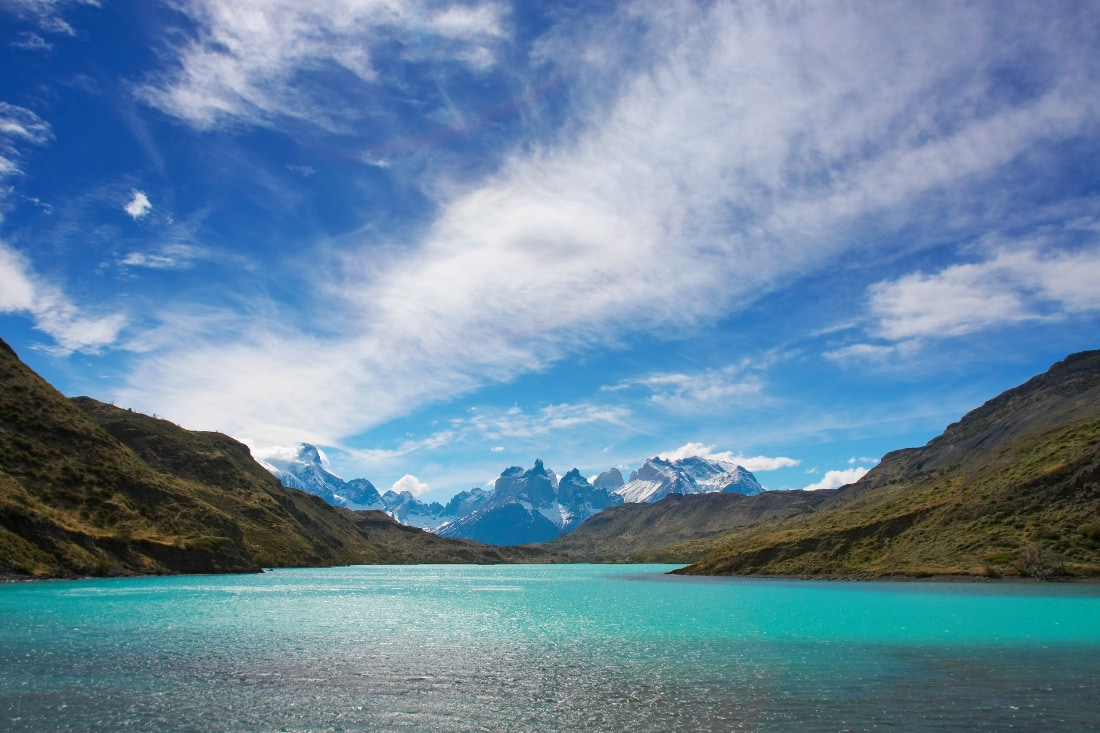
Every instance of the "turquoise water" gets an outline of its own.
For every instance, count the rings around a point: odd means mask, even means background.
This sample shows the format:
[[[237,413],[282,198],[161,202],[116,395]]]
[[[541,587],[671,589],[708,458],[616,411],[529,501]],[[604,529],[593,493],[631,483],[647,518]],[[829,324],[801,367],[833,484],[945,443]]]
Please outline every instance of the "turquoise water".
[[[747,731],[1100,730],[1100,586],[813,582],[676,578],[664,575],[670,566],[370,566],[276,571],[254,576],[201,576],[22,583],[0,585],[0,731]]]

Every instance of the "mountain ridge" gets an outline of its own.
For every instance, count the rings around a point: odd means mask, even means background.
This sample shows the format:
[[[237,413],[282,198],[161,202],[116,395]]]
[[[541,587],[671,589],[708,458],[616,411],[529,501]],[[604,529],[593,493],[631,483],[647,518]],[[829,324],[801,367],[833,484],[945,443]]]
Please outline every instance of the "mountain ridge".
[[[33,578],[149,574],[259,572],[263,566],[324,566],[356,563],[548,561],[554,558],[538,551],[492,548],[424,533],[373,529],[387,540],[375,542],[364,535],[365,518],[339,510],[314,495],[284,486],[254,459],[246,446],[224,434],[186,430],[173,423],[82,397],[68,399],[20,361],[9,345],[0,338],[0,576]]]
[[[842,488],[815,513],[734,532],[713,542],[701,560],[677,572],[688,574],[751,574],[826,577],[955,576],[1051,578],[1100,575],[1100,350],[1075,353],[1019,386],[1005,391],[968,413],[922,447],[892,451],[857,483]]]

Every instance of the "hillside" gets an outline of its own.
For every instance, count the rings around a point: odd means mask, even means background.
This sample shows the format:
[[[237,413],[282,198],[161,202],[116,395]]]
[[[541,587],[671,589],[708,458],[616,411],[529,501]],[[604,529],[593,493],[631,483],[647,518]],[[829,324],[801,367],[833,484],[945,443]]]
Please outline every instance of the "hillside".
[[[348,516],[365,538],[384,552],[387,564],[454,563],[487,564],[569,562],[569,558],[564,555],[529,547],[509,547],[483,544],[472,540],[442,537],[419,528],[402,524],[383,512],[374,510],[350,510],[341,508],[337,510]]]
[[[591,518],[571,533],[535,547],[562,554],[580,562],[658,562],[679,563],[697,561],[707,550],[706,540],[735,529],[752,526],[768,520],[790,517],[814,510],[836,493],[831,491],[812,492],[791,491],[787,492],[767,492],[751,496],[734,493],[669,494],[654,504],[630,503],[608,508]]]
[[[85,398],[67,399],[27,367],[4,342],[0,340],[0,575],[43,577],[161,573],[257,572],[262,566],[319,566],[356,563],[438,562],[500,562],[516,557],[528,562],[540,556],[529,551],[515,553],[432,536],[418,530],[395,539],[364,532],[363,519],[340,510],[307,493],[284,487],[251,457],[246,446],[219,433],[187,431],[171,423]]]
[[[1046,372],[976,408],[923,447],[892,452],[859,482],[842,489],[815,513],[730,534],[714,542],[705,558],[680,572],[691,574],[780,574],[843,577],[859,577],[952,575],[1051,577],[1100,575],[1100,350],[1072,355]]]

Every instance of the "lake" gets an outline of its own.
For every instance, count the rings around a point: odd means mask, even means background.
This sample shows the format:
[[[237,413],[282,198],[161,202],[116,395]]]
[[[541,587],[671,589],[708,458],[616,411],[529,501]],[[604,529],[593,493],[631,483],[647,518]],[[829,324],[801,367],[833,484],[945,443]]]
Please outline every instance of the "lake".
[[[892,583],[683,578],[664,575],[673,566],[513,565],[509,566],[380,566],[279,570],[257,575],[101,579],[0,584],[0,731],[631,731],[920,731],[933,730],[1100,731],[1100,586],[1071,584]]]

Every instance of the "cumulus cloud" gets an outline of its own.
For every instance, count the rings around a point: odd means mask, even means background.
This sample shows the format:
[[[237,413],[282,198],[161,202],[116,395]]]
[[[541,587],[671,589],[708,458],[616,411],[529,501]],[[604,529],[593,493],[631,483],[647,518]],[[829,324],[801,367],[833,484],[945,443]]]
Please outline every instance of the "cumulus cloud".
[[[131,199],[124,207],[125,212],[131,216],[135,221],[147,216],[152,209],[152,205],[146,194],[143,191],[133,190]]]
[[[120,314],[96,316],[86,314],[66,297],[59,288],[45,281],[33,271],[29,263],[17,252],[0,241],[0,312],[24,312],[30,314],[37,329],[51,336],[57,345],[51,349],[62,356],[76,351],[93,353],[116,342],[127,320]]]
[[[301,118],[323,126],[332,126],[339,114],[332,106],[334,99],[318,97],[310,70],[327,67],[342,69],[365,84],[375,83],[378,73],[371,60],[377,45],[401,43],[407,62],[426,61],[436,63],[453,60],[479,70],[494,65],[496,45],[505,37],[506,6],[492,1],[449,7],[422,0],[395,3],[388,0],[239,0],[230,4],[216,0],[188,0],[177,5],[196,25],[197,37],[179,49],[178,67],[167,77],[144,87],[140,93],[153,105],[202,129],[226,122],[266,124],[279,117]]]
[[[659,457],[671,461],[689,457],[699,457],[710,460],[719,460],[739,465],[751,472],[770,471],[799,465],[800,461],[792,458],[760,456],[748,457],[728,451],[717,452],[713,446],[697,442],[690,442],[672,451],[661,453]]]
[[[862,466],[840,470],[833,470],[826,472],[823,478],[819,481],[803,487],[803,490],[812,491],[838,488],[845,485],[857,482],[860,479],[870,470]]]
[[[422,482],[413,475],[406,474],[394,483],[391,488],[396,493],[408,492],[414,496],[419,496],[427,493],[430,489],[428,484]]]
[[[850,7],[810,4],[780,15],[762,5],[660,4],[629,6],[630,23],[564,31],[542,53],[575,65],[573,121],[557,140],[514,149],[494,172],[472,182],[432,181],[436,212],[414,241],[380,251],[373,236],[337,264],[342,279],[320,281],[326,325],[340,337],[292,328],[290,317],[244,318],[217,339],[181,339],[178,349],[148,355],[119,399],[138,394],[194,424],[232,425],[238,434],[290,430],[349,436],[420,406],[539,369],[590,348],[645,336],[659,349],[661,341],[744,309],[763,293],[845,255],[867,253],[857,231],[866,221],[904,222],[937,207],[966,206],[993,190],[1006,165],[1053,143],[1074,138],[1100,120],[1092,78],[1093,40],[1074,23],[1046,23],[1045,10],[1029,6],[885,5]],[[318,106],[298,103],[300,74],[319,62],[335,63],[368,83],[377,74],[368,56],[375,30],[414,22],[404,9],[373,3],[265,3],[193,2],[182,7],[199,22],[198,40],[181,49],[177,73],[146,95],[162,109],[202,128],[226,118],[263,125],[274,116],[312,113]],[[950,279],[885,284],[876,300],[883,335],[900,339],[932,329],[969,327],[915,304],[917,290],[962,299],[961,286]],[[670,408],[734,396],[753,384],[715,371],[707,383],[670,375],[650,385]],[[997,71],[1010,63],[1037,65],[1036,83],[1015,96],[990,94]],[[1015,290],[999,288],[990,293],[1000,315],[1019,318],[1028,312]],[[469,18],[431,29],[469,48]],[[478,42],[491,51],[505,14],[488,12]],[[1017,58],[1022,47],[1045,51]],[[1084,287],[1073,297],[1090,302]],[[999,36],[1005,27],[1021,38]]]

